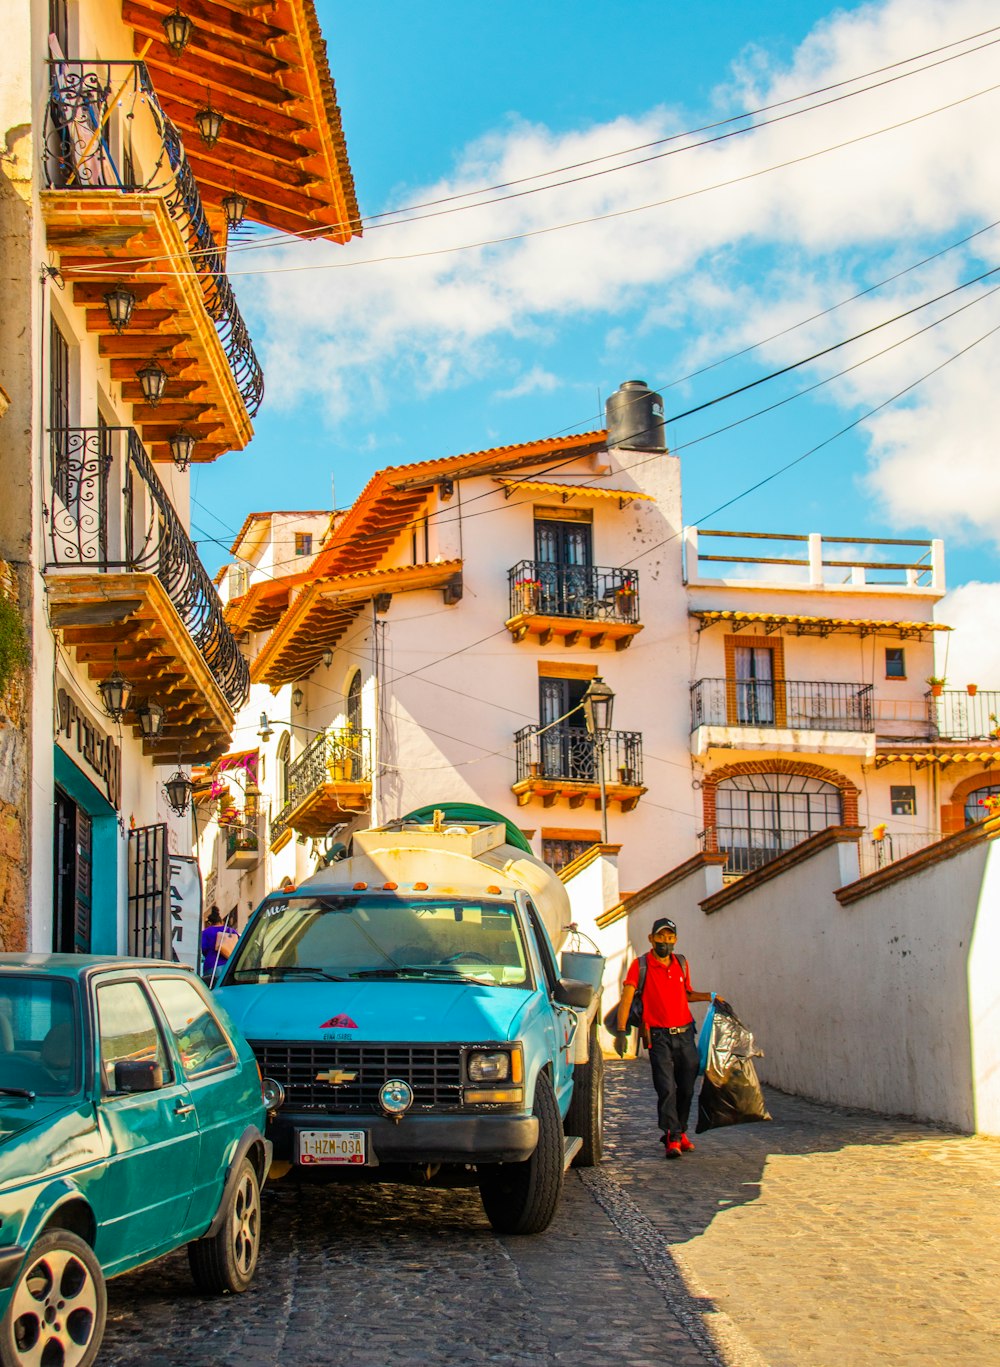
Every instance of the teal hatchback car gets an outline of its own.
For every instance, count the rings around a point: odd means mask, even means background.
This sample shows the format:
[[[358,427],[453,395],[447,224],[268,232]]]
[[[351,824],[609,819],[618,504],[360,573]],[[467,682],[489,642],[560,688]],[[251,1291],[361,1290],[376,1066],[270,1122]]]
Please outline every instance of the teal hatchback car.
[[[261,1081],[253,1054],[226,1014],[191,971],[169,963],[84,956],[0,955],[0,1364],[87,1367],[99,1352],[106,1314],[105,1278],[133,1269],[186,1243],[195,1284],[210,1293],[244,1291],[254,1275],[260,1244],[260,1187],[270,1163]]]

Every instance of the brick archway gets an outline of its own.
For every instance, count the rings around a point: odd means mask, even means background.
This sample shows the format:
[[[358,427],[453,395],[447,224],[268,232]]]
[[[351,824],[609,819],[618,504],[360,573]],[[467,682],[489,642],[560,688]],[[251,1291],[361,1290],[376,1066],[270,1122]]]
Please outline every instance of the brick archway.
[[[702,782],[703,816],[706,848],[716,849],[717,795],[718,785],[723,780],[741,775],[771,773],[794,774],[828,783],[840,790],[842,807],[842,825],[856,827],[859,823],[859,789],[844,775],[833,769],[811,763],[780,759],[738,762],[718,768],[705,775]]]
[[[948,801],[942,802],[940,812],[942,834],[948,834],[964,829],[965,825],[964,809],[966,800],[970,793],[981,787],[1000,784],[1000,769],[985,769],[980,772],[960,780],[955,786]]]

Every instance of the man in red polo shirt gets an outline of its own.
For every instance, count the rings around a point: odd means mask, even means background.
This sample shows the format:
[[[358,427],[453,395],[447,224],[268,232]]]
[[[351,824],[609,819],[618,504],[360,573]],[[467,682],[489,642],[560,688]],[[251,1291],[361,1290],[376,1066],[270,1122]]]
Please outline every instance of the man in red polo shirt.
[[[642,995],[643,1035],[649,1053],[653,1082],[658,1097],[658,1116],[667,1159],[675,1159],[695,1148],[686,1131],[699,1065],[694,1022],[688,1003],[711,1001],[713,994],[692,990],[687,962],[673,953],[677,938],[675,922],[667,918],[659,918],[654,923],[649,938],[653,951],[645,955],[646,971]],[[640,959],[636,959],[628,969],[618,1011],[615,1047],[620,1057],[626,1052],[628,1036],[626,1026],[632,1001],[639,984]]]

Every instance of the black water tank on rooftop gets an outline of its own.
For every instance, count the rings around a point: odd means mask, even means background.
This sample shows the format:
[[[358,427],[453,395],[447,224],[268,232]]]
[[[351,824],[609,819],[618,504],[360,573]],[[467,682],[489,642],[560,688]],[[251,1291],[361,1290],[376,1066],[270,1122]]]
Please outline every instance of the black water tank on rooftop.
[[[608,433],[608,446],[633,450],[666,451],[667,447],[662,396],[651,390],[644,380],[627,380],[608,398],[606,405],[606,425]]]

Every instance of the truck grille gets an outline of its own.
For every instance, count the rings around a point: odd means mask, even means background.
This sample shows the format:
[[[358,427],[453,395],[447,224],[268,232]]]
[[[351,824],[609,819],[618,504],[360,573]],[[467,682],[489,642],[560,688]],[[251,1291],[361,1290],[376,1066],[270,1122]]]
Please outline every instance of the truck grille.
[[[413,1088],[415,1099],[412,1110],[457,1109],[461,1104],[462,1077],[461,1050],[458,1046],[387,1044],[321,1044],[250,1041],[263,1075],[281,1083],[286,1093],[286,1107],[291,1111],[379,1113],[378,1092],[384,1082],[394,1077],[405,1081]],[[316,1075],[336,1069],[356,1076],[337,1085],[319,1081]]]

